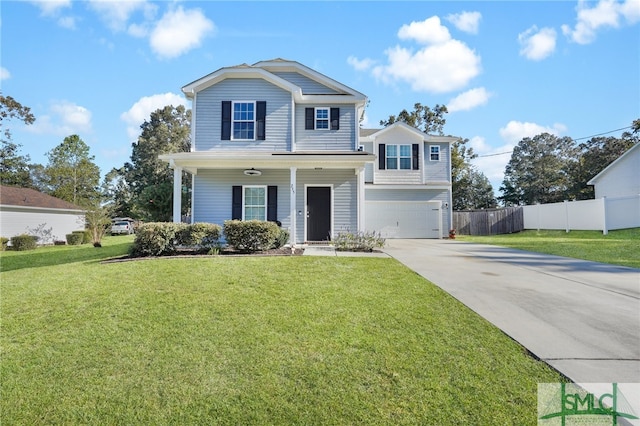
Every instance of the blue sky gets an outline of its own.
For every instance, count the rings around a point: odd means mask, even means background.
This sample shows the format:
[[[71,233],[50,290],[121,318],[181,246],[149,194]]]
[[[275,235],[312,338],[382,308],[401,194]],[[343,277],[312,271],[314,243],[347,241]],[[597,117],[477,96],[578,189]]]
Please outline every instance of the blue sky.
[[[369,96],[365,127],[379,127],[379,121],[419,102],[429,106],[444,104],[449,108],[445,133],[467,138],[480,157],[473,162],[491,181],[497,193],[510,152],[521,139],[544,131],[577,139],[627,127],[640,115],[640,0],[562,1],[330,2],[64,1],[2,1],[0,82],[3,94],[31,108],[37,120],[32,127],[10,122],[14,141],[22,145],[22,154],[30,154],[32,162],[47,164],[45,154],[70,134],[78,134],[88,144],[103,174],[129,160],[131,145],[151,111],[168,104],[186,103],[180,87],[221,67],[281,57],[300,62]]]

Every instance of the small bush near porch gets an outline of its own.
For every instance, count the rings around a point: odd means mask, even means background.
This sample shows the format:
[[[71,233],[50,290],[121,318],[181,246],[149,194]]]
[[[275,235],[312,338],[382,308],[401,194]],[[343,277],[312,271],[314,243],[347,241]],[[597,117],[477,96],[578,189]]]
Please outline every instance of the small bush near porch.
[[[122,256],[128,251],[122,237],[105,237],[101,251],[87,245],[46,247],[30,252],[0,252],[1,325],[0,406],[3,424],[257,424],[377,425],[400,424],[536,424],[537,382],[557,382],[561,378],[545,364],[530,357],[522,347],[442,291],[393,259],[317,257],[204,257],[200,259],[158,259],[101,264],[96,256]]]

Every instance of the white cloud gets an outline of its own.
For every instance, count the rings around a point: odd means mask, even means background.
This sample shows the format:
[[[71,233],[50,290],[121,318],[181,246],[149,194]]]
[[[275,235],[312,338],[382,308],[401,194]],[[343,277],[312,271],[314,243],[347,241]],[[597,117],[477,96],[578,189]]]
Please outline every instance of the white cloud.
[[[620,25],[620,18],[624,18],[629,24],[634,24],[640,20],[640,2],[637,0],[627,0],[621,3],[614,0],[600,0],[594,7],[588,7],[593,4],[580,0],[577,7],[577,21],[574,28],[568,25],[562,25],[562,32],[573,41],[579,44],[588,44],[594,41],[599,30],[606,28],[618,28]]]
[[[435,16],[422,21],[402,26],[398,32],[398,38],[413,40],[427,45],[415,50],[397,45],[384,51],[387,57],[387,64],[374,66],[371,71],[375,78],[387,84],[393,84],[398,81],[403,81],[409,84],[413,90],[422,92],[443,93],[461,89],[481,72],[480,57],[462,41],[452,39],[447,28],[442,26],[439,17]]]
[[[158,21],[150,36],[150,42],[152,50],[159,56],[163,58],[174,58],[196,47],[200,46],[203,38],[215,31],[215,25],[198,9],[185,10],[181,5],[175,9],[168,12]]]
[[[514,148],[516,144],[511,143],[507,143],[497,147],[490,146],[483,137],[475,136],[469,140],[468,145],[479,156],[472,160],[472,164],[476,166],[489,180],[493,186],[494,192],[497,192],[504,178],[504,174],[505,168],[511,157],[511,152]]]
[[[440,44],[449,41],[451,38],[449,31],[446,27],[442,26],[438,16],[434,16],[420,22],[412,22],[408,25],[403,25],[398,32],[398,37],[403,40],[412,39],[422,44]]]
[[[375,61],[369,58],[366,58],[361,60],[357,58],[354,56],[349,56],[347,59],[347,63],[352,66],[355,70],[360,71],[365,71],[371,68],[375,63]]]
[[[76,28],[76,18],[71,16],[64,16],[60,18],[57,20],[59,26],[68,29],[75,30]]]
[[[57,101],[51,104],[47,113],[39,115],[35,123],[26,127],[27,131],[38,134],[51,134],[59,136],[68,136],[74,134],[89,133],[93,130],[91,121],[92,115],[90,111],[84,107],[80,106],[68,101]]]
[[[515,145],[523,139],[527,137],[533,137],[542,133],[549,133],[557,136],[566,131],[566,127],[562,124],[556,123],[551,127],[540,125],[536,123],[516,121],[512,120],[504,127],[499,130],[500,136],[508,143]]]
[[[460,94],[448,102],[447,106],[448,112],[463,111],[470,110],[478,106],[485,105],[488,101],[492,94],[483,87],[472,89]]]
[[[11,78],[11,75],[9,71],[4,67],[0,67],[0,81],[5,80]]]
[[[99,16],[112,31],[122,31],[126,29],[128,21],[136,11],[142,10],[148,19],[153,17],[157,8],[154,4],[150,3],[145,0],[129,0],[125,1],[117,0],[91,0],[89,3],[90,6]]]
[[[521,46],[520,55],[532,60],[537,61],[544,59],[550,55],[555,51],[556,43],[556,31],[552,28],[546,28],[538,29],[535,25],[524,32],[518,35],[518,40]]]
[[[167,93],[154,95],[140,98],[129,110],[121,114],[120,118],[128,125],[127,130],[128,137],[136,140],[140,133],[140,127],[144,122],[150,118],[151,113],[168,105],[176,106],[181,105],[187,106],[187,101],[183,96],[168,92]]]
[[[34,0],[30,2],[39,8],[43,16],[54,16],[58,14],[62,10],[66,8],[71,7],[71,0]]]
[[[458,29],[464,32],[472,34],[477,34],[479,29],[479,25],[481,18],[481,12],[466,12],[466,11],[459,14],[451,14],[444,18],[452,23]]]

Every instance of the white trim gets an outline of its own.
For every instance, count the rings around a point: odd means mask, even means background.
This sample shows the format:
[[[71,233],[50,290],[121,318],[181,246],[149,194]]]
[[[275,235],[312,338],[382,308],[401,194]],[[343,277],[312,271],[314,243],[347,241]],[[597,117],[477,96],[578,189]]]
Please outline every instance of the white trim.
[[[440,146],[438,145],[433,144],[429,144],[429,160],[432,161],[437,162],[441,161],[441,153]],[[437,160],[433,160],[431,157],[432,153],[432,148],[437,148],[437,152],[438,158]]]
[[[296,195],[297,187],[297,168],[293,165],[290,169],[290,200],[289,198],[290,206],[290,243],[294,246],[297,242],[297,199]]]
[[[307,208],[308,188],[311,187],[329,187],[330,189],[331,204],[330,209],[330,236],[332,239],[334,235],[334,204],[335,206],[334,197],[334,188],[333,184],[304,184],[304,208],[303,212],[304,220],[304,241],[308,241],[307,236],[308,238],[308,212]]]

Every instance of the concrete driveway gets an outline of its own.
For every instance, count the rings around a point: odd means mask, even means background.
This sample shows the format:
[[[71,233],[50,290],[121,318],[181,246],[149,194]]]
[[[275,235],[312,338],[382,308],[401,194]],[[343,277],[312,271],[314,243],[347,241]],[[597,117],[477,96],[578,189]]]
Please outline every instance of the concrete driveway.
[[[441,288],[502,330],[537,356],[577,383],[640,383],[640,270],[498,247],[450,240],[388,240],[384,251]]]

